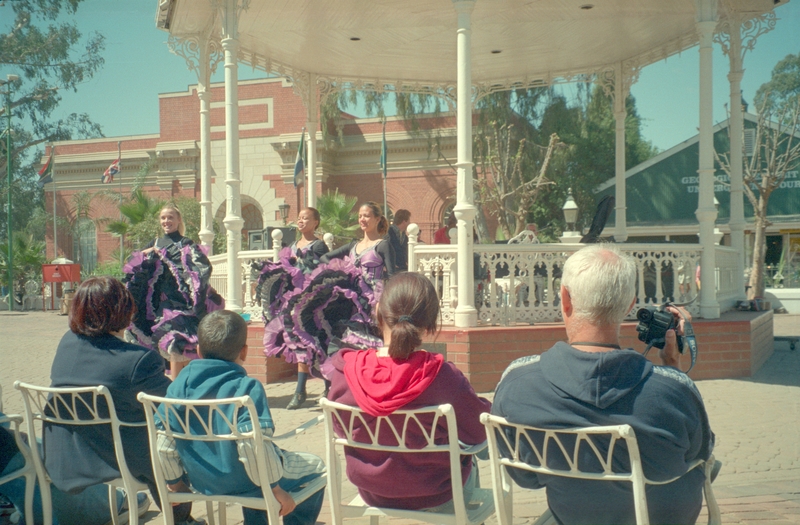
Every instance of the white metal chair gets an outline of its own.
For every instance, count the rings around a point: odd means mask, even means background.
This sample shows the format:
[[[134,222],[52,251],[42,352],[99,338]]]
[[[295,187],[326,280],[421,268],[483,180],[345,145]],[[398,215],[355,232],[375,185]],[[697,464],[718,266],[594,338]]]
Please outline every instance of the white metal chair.
[[[128,504],[130,525],[138,525],[138,510],[137,493],[149,489],[146,485],[134,478],[127,467],[120,435],[120,427],[145,427],[145,422],[133,423],[121,422],[117,417],[113,399],[108,388],[104,386],[66,388],[52,388],[38,386],[16,381],[14,387],[21,392],[26,412],[26,420],[29,439],[34,440],[36,435],[35,420],[52,425],[73,426],[106,425],[110,427],[114,443],[114,452],[121,477],[105,483],[109,486],[109,506],[113,525],[119,525],[120,520],[117,503],[117,488],[123,488],[126,494]],[[37,469],[46,479],[40,483],[40,491],[43,501],[51,501],[50,479],[47,475],[43,460],[37,449],[32,456]],[[49,519],[46,514],[45,522],[50,523]]]
[[[491,466],[494,496],[499,525],[512,525],[512,483],[506,468],[512,467],[541,474],[591,480],[628,482],[632,484],[636,521],[637,525],[650,525],[645,489],[646,485],[661,485],[671,483],[680,477],[658,482],[649,480],[644,475],[637,441],[633,428],[628,425],[605,426],[552,430],[510,423],[503,418],[488,414],[481,414],[481,421],[486,428]],[[703,468],[706,476],[704,490],[708,511],[708,524],[715,525],[721,524],[720,512],[711,487],[711,472],[715,461],[713,455],[707,460],[697,460],[688,469]],[[614,462],[616,449],[618,454],[628,455],[630,468],[622,472]],[[558,454],[560,459],[566,462],[568,468],[558,468],[547,462],[545,458],[552,458],[552,454]],[[533,525],[556,523],[549,509]],[[536,457],[538,465],[533,465],[523,460],[523,456]],[[601,466],[602,473],[593,468],[583,470],[588,462]]]
[[[257,423],[249,432],[240,431],[236,426],[241,411],[247,411],[251,421],[258,421],[258,415],[252,399],[248,396],[206,400],[169,399],[140,393],[137,398],[144,405],[150,443],[151,457],[160,498],[166,508],[173,503],[203,501],[207,503],[209,519],[213,520],[212,502],[217,502],[220,525],[226,524],[226,504],[238,504],[250,508],[266,510],[269,522],[276,525],[282,522],[279,515],[280,505],[273,495],[267,475],[266,457],[263,443],[265,439]],[[252,497],[221,495],[207,495],[196,491],[188,492],[172,492],[168,490],[162,462],[157,447],[159,436],[171,438],[177,441],[184,440],[209,442],[216,441],[230,441],[233,448],[242,442],[248,442],[255,458],[262,492],[261,497]],[[324,488],[327,482],[324,474],[290,494],[297,504]],[[280,439],[294,435],[319,422],[317,418],[290,432],[274,438]],[[165,525],[175,525],[171,513],[163,513]],[[233,408],[232,417],[225,415]]]
[[[350,447],[396,454],[437,452],[449,455],[451,480],[462,480],[460,455],[474,454],[485,448],[485,443],[467,448],[459,444],[455,413],[451,405],[447,404],[411,410],[398,410],[388,416],[374,417],[362,412],[359,408],[321,399],[320,404],[324,414],[326,441],[326,460],[329,476],[329,494],[333,525],[341,525],[344,518],[370,516],[370,525],[378,525],[379,516],[402,518],[437,524],[460,525],[471,525],[483,523],[495,511],[491,490],[477,487],[473,491],[471,501],[465,501],[461,483],[453,483],[453,500],[455,513],[449,514],[368,506],[359,495],[347,504],[342,502],[342,472],[340,447]],[[409,448],[406,435],[410,428],[423,431],[426,442],[424,448]],[[436,444],[436,429],[443,418],[446,422],[448,443]],[[361,428],[368,428],[369,442],[354,438],[354,432]],[[334,428],[334,421],[343,433],[342,437],[338,437]],[[387,441],[393,441],[396,445],[383,445]],[[428,425],[421,422],[432,420],[432,424]]]
[[[33,454],[28,446],[21,437],[19,429],[23,419],[21,415],[13,414],[8,415],[0,415],[0,426],[13,425],[11,431],[14,437],[16,445],[24,460],[24,465],[20,468],[5,475],[0,477],[0,485],[19,478],[25,478],[25,500],[24,514],[28,523],[33,523],[33,509],[34,491],[37,479],[44,479],[37,470],[33,458]],[[51,525],[52,521],[52,510],[50,498],[42,498],[42,505],[45,525]],[[2,407],[0,403],[0,411]]]

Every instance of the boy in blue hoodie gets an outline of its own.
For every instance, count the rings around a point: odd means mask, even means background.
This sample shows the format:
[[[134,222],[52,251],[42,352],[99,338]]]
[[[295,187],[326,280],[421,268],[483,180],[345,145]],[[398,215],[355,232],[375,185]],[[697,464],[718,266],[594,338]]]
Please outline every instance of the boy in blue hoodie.
[[[247,395],[253,398],[263,435],[270,438],[275,430],[263,384],[248,376],[242,365],[247,355],[247,326],[241,315],[221,309],[204,316],[198,328],[198,353],[201,358],[190,362],[168,388],[166,397],[178,399],[209,399],[235,397]],[[169,483],[176,483],[187,476],[195,490],[207,494],[261,496],[255,462],[248,460],[246,447],[234,447],[232,442],[217,442],[213,443],[177,441],[162,437],[158,445]],[[281,514],[286,525],[313,525],[319,515],[324,495],[324,488],[297,506],[288,492],[318,477],[326,471],[322,459],[312,454],[284,451],[269,440],[264,440],[269,480],[274,495],[281,506]],[[267,525],[266,511],[244,507],[243,514],[245,525]],[[239,424],[250,425],[250,420]]]

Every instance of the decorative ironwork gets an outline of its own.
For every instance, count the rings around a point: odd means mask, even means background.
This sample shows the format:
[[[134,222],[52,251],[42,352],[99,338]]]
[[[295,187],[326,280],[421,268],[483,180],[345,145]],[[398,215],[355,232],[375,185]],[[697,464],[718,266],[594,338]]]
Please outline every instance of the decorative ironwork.
[[[774,29],[778,19],[774,11],[760,14],[754,14],[750,12],[737,11],[730,2],[726,0],[723,4],[725,15],[719,22],[717,26],[717,31],[714,36],[714,42],[719,43],[727,56],[737,45],[731,43],[731,34],[735,31],[739,33],[738,45],[740,54],[738,58],[743,61],[747,52],[753,50],[758,37]]]
[[[211,38],[211,30],[207,30],[201,33],[196,33],[191,35],[179,36],[170,35],[167,44],[170,51],[174,54],[183,58],[186,62],[188,69],[196,73],[199,82],[206,84],[208,80],[202,78],[202,71],[203,51],[202,46],[206,45],[208,71],[210,75],[214,74],[218,65],[224,58],[224,54],[218,39]]]

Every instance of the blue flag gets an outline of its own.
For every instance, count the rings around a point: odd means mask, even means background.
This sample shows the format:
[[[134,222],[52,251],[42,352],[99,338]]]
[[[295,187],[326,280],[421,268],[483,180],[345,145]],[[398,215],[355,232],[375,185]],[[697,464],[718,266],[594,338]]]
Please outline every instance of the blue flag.
[[[295,188],[304,183],[305,175],[305,162],[304,158],[305,154],[305,130],[303,129],[299,145],[295,163],[293,184]]]

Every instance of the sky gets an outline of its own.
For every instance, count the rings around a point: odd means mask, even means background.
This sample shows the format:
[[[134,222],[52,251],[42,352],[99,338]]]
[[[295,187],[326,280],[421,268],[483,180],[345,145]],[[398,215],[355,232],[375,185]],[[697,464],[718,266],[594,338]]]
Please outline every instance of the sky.
[[[79,86],[78,93],[64,93],[58,116],[74,113],[87,113],[102,126],[103,132],[108,137],[159,133],[158,93],[185,91],[197,81],[195,74],[187,69],[184,59],[170,53],[166,44],[168,34],[155,28],[156,0],[85,0],[76,14],[79,29],[85,35],[98,31],[106,36],[105,65],[92,79]],[[696,135],[699,110],[698,87],[698,47],[641,69],[638,81],[631,88],[643,125],[643,136],[662,151]],[[793,0],[775,9],[779,20],[775,30],[759,37],[755,49],[744,56],[743,98],[751,105],[756,90],[769,79],[774,65],[788,54],[800,53],[800,0]],[[726,119],[725,104],[729,102],[728,62],[719,45],[715,43],[713,60],[714,112],[715,123]],[[7,32],[7,21],[14,18],[9,4],[14,0],[0,1],[0,31]],[[239,65],[239,79],[263,78],[264,74],[245,65]],[[223,82],[223,69],[220,65],[211,81]],[[0,74],[13,73],[4,66]]]

